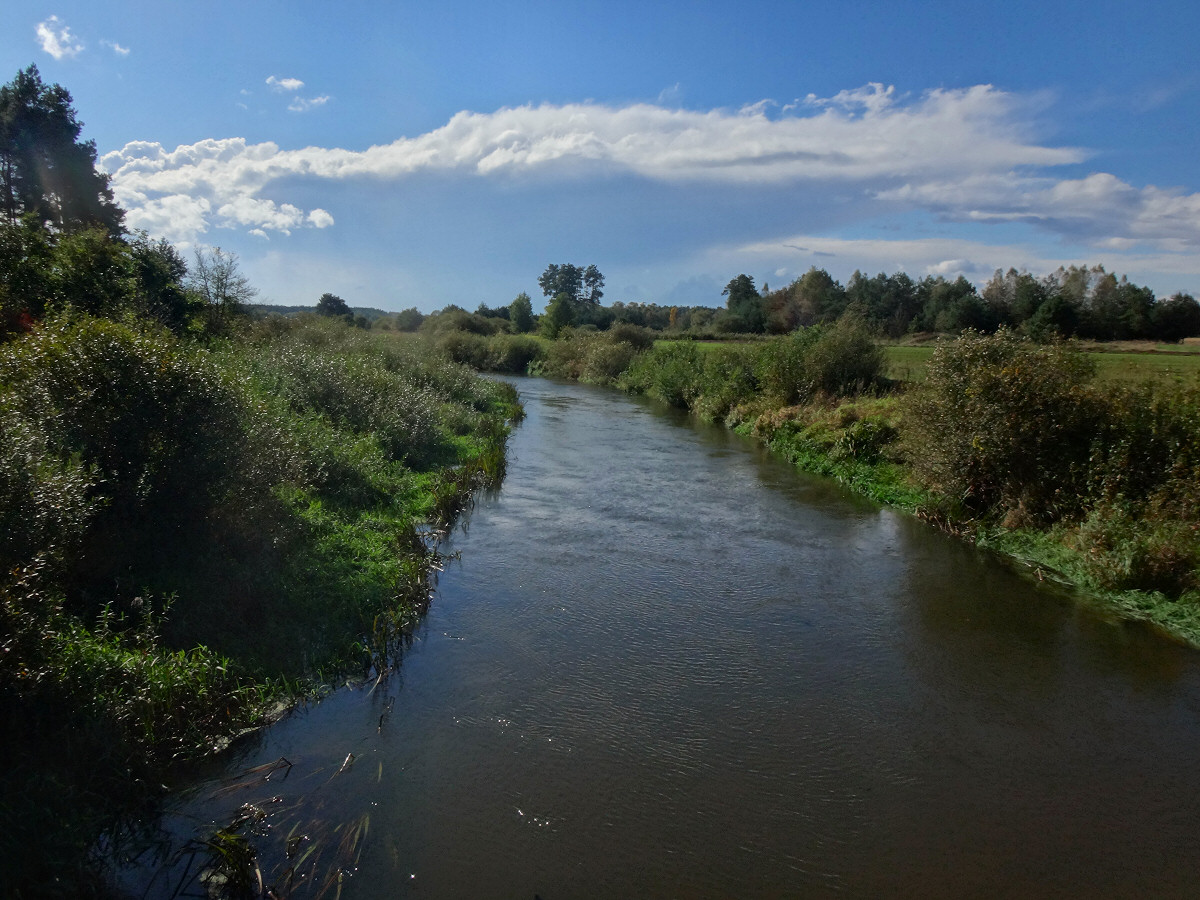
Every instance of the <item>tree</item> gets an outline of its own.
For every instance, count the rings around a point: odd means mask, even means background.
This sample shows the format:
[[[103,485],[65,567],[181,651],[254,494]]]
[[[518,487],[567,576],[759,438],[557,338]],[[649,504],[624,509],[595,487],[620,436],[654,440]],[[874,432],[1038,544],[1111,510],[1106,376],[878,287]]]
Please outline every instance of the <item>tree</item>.
[[[53,288],[52,303],[59,308],[70,306],[94,316],[114,316],[120,309],[128,307],[136,296],[136,279],[131,251],[124,242],[114,239],[101,227],[91,227],[60,236],[53,249],[51,276]]]
[[[604,277],[595,265],[588,265],[586,269],[572,264],[550,264],[538,279],[538,283],[546,297],[556,298],[559,294],[566,294],[574,303],[598,305],[603,293],[601,289],[605,282]]]
[[[83,125],[77,120],[69,92],[58,85],[45,86],[35,65],[31,65],[0,89],[0,204],[6,223],[12,227],[26,214],[54,230],[69,232],[98,226],[114,237],[122,233],[123,212],[114,202],[107,175],[97,172],[95,142],[78,140]]]
[[[140,231],[128,242],[133,265],[136,305],[139,312],[157,320],[172,330],[179,331],[186,325],[191,309],[188,295],[183,287],[187,274],[187,265],[181,254],[165,239],[153,242],[145,231]]]
[[[397,330],[404,332],[416,332],[421,326],[426,317],[415,307],[411,307],[396,313],[395,322]]]
[[[239,271],[237,255],[217,247],[210,250],[196,249],[194,265],[186,285],[205,306],[210,316],[215,322],[222,323],[235,316],[244,313],[244,306],[253,300],[258,292]]]
[[[527,293],[521,291],[509,306],[509,319],[514,333],[526,333],[532,330],[534,322],[532,311],[531,299]]]
[[[727,296],[727,307],[733,321],[731,325],[733,330],[749,332],[762,332],[765,326],[765,315],[760,294],[756,288],[752,277],[744,274],[740,274],[729,282],[722,292],[722,296]]]
[[[330,317],[353,317],[353,313],[344,299],[336,295],[326,292],[320,297],[316,306],[316,315]]]
[[[51,272],[54,249],[53,239],[44,226],[28,216],[24,216],[15,224],[0,224],[0,339],[10,332],[21,330],[44,313],[46,303],[52,295]]]
[[[1179,292],[1168,299],[1156,302],[1153,312],[1153,331],[1156,338],[1164,341],[1177,342],[1189,337],[1200,336],[1200,305],[1190,294]]]
[[[565,294],[572,300],[578,300],[582,295],[582,288],[584,271],[577,266],[570,264],[550,264],[538,279],[538,283],[542,290],[544,296],[555,298],[561,294]]]
[[[586,290],[582,299],[586,302],[597,305],[604,293],[600,290],[604,285],[605,281],[603,276],[594,264],[589,264],[583,274],[583,280]]]
[[[557,339],[562,329],[575,324],[575,304],[572,297],[564,292],[554,297],[547,306],[546,310],[541,320],[541,328],[542,334],[551,339]]]

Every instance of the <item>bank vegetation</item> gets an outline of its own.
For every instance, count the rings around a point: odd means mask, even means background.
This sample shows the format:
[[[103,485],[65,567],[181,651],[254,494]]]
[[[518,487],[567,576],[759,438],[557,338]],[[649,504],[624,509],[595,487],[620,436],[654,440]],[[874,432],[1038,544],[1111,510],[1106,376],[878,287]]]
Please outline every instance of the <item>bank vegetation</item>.
[[[944,529],[1018,559],[1037,577],[1068,580],[1108,607],[1153,623],[1185,641],[1200,645],[1200,385],[1195,378],[1097,379],[1093,356],[1056,336],[1039,341],[1005,327],[988,334],[970,329],[937,342],[919,383],[889,380],[879,333],[864,317],[849,316],[756,342],[707,344],[657,340],[654,333],[625,323],[606,332],[566,331],[556,342],[511,335],[444,334],[440,343],[448,354],[478,368],[539,374],[603,384],[646,395],[754,437],[801,468],[833,477],[882,502],[906,509]]]
[[[255,294],[231,253],[201,248],[189,264],[169,243],[126,232],[89,143],[80,142],[69,94],[30,68],[0,90],[0,726],[0,890],[4,897],[83,896],[104,893],[103,867],[152,815],[165,789],[192,764],[269,719],[272,710],[336,680],[382,675],[395,662],[406,631],[428,602],[439,535],[477,487],[502,477],[506,436],[520,409],[512,387],[485,380],[422,343],[367,331],[346,315],[250,318],[246,307]]]

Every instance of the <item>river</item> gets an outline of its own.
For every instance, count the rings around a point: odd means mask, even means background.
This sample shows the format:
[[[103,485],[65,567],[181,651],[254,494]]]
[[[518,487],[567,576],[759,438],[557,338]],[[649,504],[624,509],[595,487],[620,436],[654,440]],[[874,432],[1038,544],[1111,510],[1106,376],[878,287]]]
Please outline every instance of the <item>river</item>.
[[[235,754],[225,770],[171,800],[162,833],[184,841],[229,820],[243,802],[267,814],[256,829],[268,885],[290,864],[310,879],[290,886],[296,896],[475,898],[764,897],[1195,897],[1200,888],[1200,656],[1137,625],[1123,624],[1076,601],[1068,591],[823,480],[800,475],[741,438],[609,390],[516,378],[528,415],[511,439],[509,473],[498,495],[479,499],[450,544],[455,552],[396,672],[380,684],[345,687],[274,726]],[[165,846],[122,877],[140,895],[170,897],[185,862]],[[172,857],[179,864],[149,880],[155,866]],[[284,757],[291,766],[249,772]]]

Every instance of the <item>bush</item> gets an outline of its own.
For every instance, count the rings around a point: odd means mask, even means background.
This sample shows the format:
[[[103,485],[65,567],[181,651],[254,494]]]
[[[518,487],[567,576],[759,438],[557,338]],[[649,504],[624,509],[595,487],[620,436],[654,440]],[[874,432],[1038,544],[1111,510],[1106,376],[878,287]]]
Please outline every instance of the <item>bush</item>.
[[[526,374],[530,365],[542,355],[542,345],[537,339],[526,335],[502,335],[490,339],[488,362],[486,370],[511,374]]]
[[[464,331],[448,331],[441,334],[436,341],[436,345],[440,352],[452,361],[481,371],[488,369],[491,355],[488,340],[481,335]]]
[[[811,390],[834,396],[852,396],[873,389],[880,380],[884,364],[883,353],[861,319],[844,315],[831,327],[822,329],[806,355],[805,365]]]
[[[813,392],[812,378],[808,368],[808,356],[813,346],[823,333],[820,325],[796,330],[791,335],[770,342],[764,346],[759,357],[758,378],[765,393],[774,401],[784,406],[793,405],[811,399]]]
[[[623,377],[622,384],[627,390],[644,393],[672,406],[688,409],[699,395],[699,377],[702,365],[701,352],[693,343],[677,343],[656,346],[650,351],[636,358]]]
[[[968,510],[980,512],[994,510],[1009,514],[1009,524],[1055,519],[1078,512],[1087,485],[1089,457],[1102,409],[1089,385],[1093,372],[1091,361],[1067,344],[1034,345],[1003,329],[990,336],[968,331],[954,343],[940,342],[929,363],[925,382],[908,396],[904,416],[907,427],[907,451],[914,470],[931,486]]]
[[[819,394],[834,396],[852,396],[875,388],[881,380],[884,363],[883,354],[863,321],[857,317],[844,316],[831,326],[814,326],[798,330],[788,337],[767,344],[763,351],[759,375],[765,391],[784,405],[807,402]]]
[[[23,339],[0,347],[0,426],[6,441],[0,456],[0,521],[13,522],[7,553],[28,557],[31,548],[70,544],[73,563],[68,585],[83,594],[103,585],[102,595],[146,558],[157,559],[186,550],[187,535],[203,530],[213,508],[234,501],[249,503],[248,482],[274,468],[270,447],[253,447],[251,416],[241,386],[225,378],[207,353],[184,346],[167,331],[151,327],[143,329],[100,319],[59,317]]]
[[[1089,461],[1092,493],[1099,502],[1136,502],[1153,508],[1153,515],[1200,522],[1200,386],[1185,386],[1161,382],[1148,382],[1136,385],[1106,385],[1099,391],[1105,414],[1097,424],[1100,434]]]
[[[733,407],[750,399],[757,392],[758,384],[755,369],[756,350],[734,346],[722,346],[703,353],[697,386],[697,395],[693,401],[693,408],[700,417],[708,421],[719,421],[724,419]]]
[[[630,345],[634,350],[639,352],[648,350],[654,345],[655,339],[654,332],[647,328],[626,322],[617,322],[607,331],[608,339],[614,343],[625,343]]]
[[[0,408],[0,533],[6,537],[0,545],[0,572],[6,572],[39,556],[59,566],[78,552],[88,525],[102,502],[97,492],[99,478],[94,469],[85,465],[77,453],[64,457],[52,448],[44,424],[15,409],[8,398]]]
[[[623,341],[614,343],[603,340],[591,340],[586,343],[579,377],[585,381],[600,384],[612,384],[629,366],[635,355],[635,348],[629,343]]]

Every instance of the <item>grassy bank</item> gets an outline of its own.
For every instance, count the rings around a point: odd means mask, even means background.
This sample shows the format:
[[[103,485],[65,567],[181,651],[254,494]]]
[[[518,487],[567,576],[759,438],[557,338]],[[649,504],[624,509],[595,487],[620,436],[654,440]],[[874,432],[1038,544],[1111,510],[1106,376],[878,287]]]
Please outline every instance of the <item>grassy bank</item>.
[[[7,738],[0,752],[6,777],[0,800],[0,870],[15,896],[77,896],[95,888],[95,836],[143,813],[173,772],[260,721],[272,701],[339,674],[362,675],[389,665],[396,639],[427,603],[429,567],[437,562],[429,528],[448,523],[474,487],[502,476],[508,422],[520,413],[512,388],[482,380],[419,343],[364,333],[334,321],[268,321],[201,345],[141,320],[116,321],[66,314],[0,346],[0,527],[8,537],[0,547],[0,715]]]
[[[1154,623],[1173,635],[1200,647],[1200,368],[1187,352],[1105,353],[1068,344],[1035,344],[1004,330],[992,336],[974,333],[927,347],[879,347],[859,323],[843,321],[765,342],[700,346],[690,342],[656,342],[637,328],[601,334],[578,333],[542,346],[530,371],[610,385],[645,394],[758,439],[800,468],[832,477],[883,503],[903,508],[946,530],[1023,561],[1036,576],[1066,579],[1107,607]],[[1170,377],[1135,365],[1146,359],[1166,361]]]

